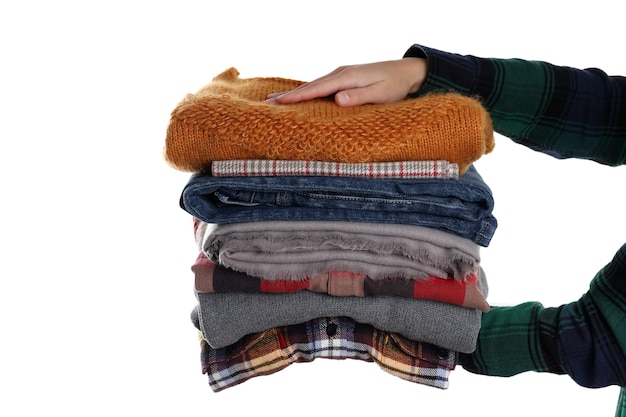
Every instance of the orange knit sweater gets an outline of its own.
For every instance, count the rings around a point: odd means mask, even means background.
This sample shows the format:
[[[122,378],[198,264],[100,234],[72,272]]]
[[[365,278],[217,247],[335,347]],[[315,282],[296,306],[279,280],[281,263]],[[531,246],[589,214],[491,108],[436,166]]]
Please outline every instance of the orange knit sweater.
[[[208,169],[212,161],[240,159],[267,159],[351,162],[381,162],[419,160],[445,160],[458,164],[461,174],[476,160],[494,148],[494,138],[490,117],[481,104],[474,99],[451,93],[431,94],[394,103],[351,107],[338,107],[330,97],[291,105],[277,105],[263,103],[269,93],[291,90],[304,82],[280,78],[239,78],[239,71],[230,67],[195,94],[189,94],[173,109],[167,131],[164,152],[165,160],[176,169],[189,172],[199,172]]]

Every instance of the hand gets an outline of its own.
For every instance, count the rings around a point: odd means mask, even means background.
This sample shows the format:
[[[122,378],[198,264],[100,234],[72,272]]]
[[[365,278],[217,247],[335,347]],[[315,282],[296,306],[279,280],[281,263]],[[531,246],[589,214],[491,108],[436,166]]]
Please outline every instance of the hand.
[[[317,98],[333,95],[338,106],[354,106],[366,104],[378,104],[394,102],[404,99],[407,95],[418,91],[426,78],[428,67],[426,59],[420,58],[404,58],[398,60],[340,67],[332,72],[313,81],[304,84],[288,92],[279,92],[268,95],[267,103],[276,104],[292,104]]]

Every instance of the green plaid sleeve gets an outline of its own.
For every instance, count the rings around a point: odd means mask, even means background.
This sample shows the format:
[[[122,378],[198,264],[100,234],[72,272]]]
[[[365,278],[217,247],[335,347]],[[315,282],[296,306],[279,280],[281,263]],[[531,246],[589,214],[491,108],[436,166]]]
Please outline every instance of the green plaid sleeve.
[[[471,354],[464,354],[460,356],[460,364],[468,371],[475,373],[492,376],[510,376],[529,371],[558,373],[563,374],[564,372],[550,354],[542,348],[541,339],[551,336],[545,334],[546,330],[550,332],[555,328],[554,324],[549,325],[542,331],[542,315],[553,321],[555,317],[555,309],[546,309],[538,302],[528,302],[512,307],[492,307],[490,311],[483,315],[482,324],[478,339],[476,350]]]
[[[492,376],[509,376],[528,371],[567,374],[580,385],[595,388],[615,385],[626,387],[626,328],[623,324],[626,313],[626,243],[617,252],[611,262],[598,272],[591,283],[590,290],[577,301],[558,307],[544,308],[540,303],[530,302],[511,307],[493,307],[483,318],[476,349],[473,353],[460,355],[460,363],[467,371]]]
[[[615,417],[626,417],[626,388],[622,388],[620,391]]]
[[[414,44],[406,53],[405,57],[426,57],[429,63],[428,76],[419,94],[440,90],[453,91],[472,96],[478,96],[491,114],[495,131],[521,144],[559,158],[574,158],[589,159],[608,165],[626,165],[626,77],[610,76],[597,68],[583,70],[553,65],[542,61],[484,58],[449,53]]]

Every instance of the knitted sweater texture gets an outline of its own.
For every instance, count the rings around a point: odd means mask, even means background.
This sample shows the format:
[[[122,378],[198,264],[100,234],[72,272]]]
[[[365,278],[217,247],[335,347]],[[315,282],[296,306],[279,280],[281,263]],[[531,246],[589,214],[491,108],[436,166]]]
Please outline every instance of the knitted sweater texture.
[[[476,160],[494,148],[494,138],[490,116],[478,100],[453,93],[435,93],[394,103],[346,107],[337,106],[331,97],[318,99],[291,105],[268,104],[264,102],[269,93],[291,90],[304,82],[281,78],[239,78],[239,72],[233,67],[219,75],[195,94],[189,94],[173,109],[167,131],[164,152],[165,160],[176,169],[188,172],[200,172],[208,170],[212,161],[242,159],[267,159],[345,162],[381,162],[419,160],[445,160],[458,164],[461,174]]]

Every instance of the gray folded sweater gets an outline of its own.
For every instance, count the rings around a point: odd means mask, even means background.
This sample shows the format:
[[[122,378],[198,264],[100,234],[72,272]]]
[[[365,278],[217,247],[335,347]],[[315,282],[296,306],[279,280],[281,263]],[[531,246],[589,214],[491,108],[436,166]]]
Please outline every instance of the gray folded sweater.
[[[203,337],[212,348],[221,348],[234,343],[247,334],[260,332],[278,326],[296,324],[322,317],[345,316],[362,323],[369,324],[379,329],[399,334],[412,340],[430,343],[451,350],[464,353],[474,352],[481,323],[482,314],[480,310],[429,300],[415,299],[406,299],[391,296],[371,297],[340,297],[307,291],[301,291],[295,293],[275,294],[253,293],[195,293],[199,303],[192,313],[192,320],[197,322]]]

